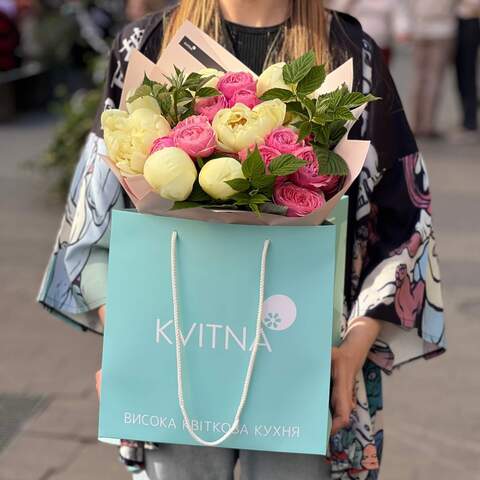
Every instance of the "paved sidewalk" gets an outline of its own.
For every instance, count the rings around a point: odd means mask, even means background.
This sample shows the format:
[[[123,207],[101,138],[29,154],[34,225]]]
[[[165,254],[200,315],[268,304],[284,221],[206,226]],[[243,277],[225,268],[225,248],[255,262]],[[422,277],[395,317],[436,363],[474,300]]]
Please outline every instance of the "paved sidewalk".
[[[2,149],[0,167],[0,298],[2,310],[2,329],[0,355],[0,407],[3,398],[18,399],[40,396],[37,413],[24,423],[20,431],[0,454],[0,480],[120,480],[129,478],[117,461],[115,448],[99,445],[96,440],[97,403],[94,389],[94,374],[100,362],[100,338],[91,334],[82,334],[45,313],[35,304],[34,299],[59,221],[61,207],[47,196],[45,179],[40,175],[22,167],[24,162],[34,158],[48,143],[54,123],[44,115],[30,115],[12,124],[0,126],[0,142]],[[450,350],[447,356],[428,362],[417,362],[385,380],[386,435],[385,462],[381,478],[387,480],[442,480],[480,478],[480,412],[478,408],[480,389],[478,340],[480,336],[479,310],[480,230],[478,207],[480,200],[480,162],[478,146],[457,148],[439,143],[422,146],[432,178],[435,220],[444,276]],[[442,125],[454,124],[454,98],[450,95],[442,111]],[[408,69],[402,59],[399,74],[402,93],[408,86]],[[10,413],[0,410],[0,426]]]

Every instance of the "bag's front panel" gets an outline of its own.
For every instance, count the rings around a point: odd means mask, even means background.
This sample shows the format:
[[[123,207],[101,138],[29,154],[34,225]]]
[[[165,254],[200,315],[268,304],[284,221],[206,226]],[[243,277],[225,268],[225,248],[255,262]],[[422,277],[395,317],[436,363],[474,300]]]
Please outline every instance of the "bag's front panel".
[[[115,214],[110,255],[108,315],[104,346],[104,381],[102,390],[100,437],[130,438],[162,442],[196,444],[184,426],[177,399],[177,380],[170,269],[170,246],[172,230],[177,230],[177,267],[185,400],[194,430],[205,439],[212,441],[222,436],[231,423],[239,401],[254,338],[258,305],[260,262],[264,240],[271,240],[267,261],[263,329],[249,395],[238,431],[221,446],[238,448],[311,453],[325,453],[327,437],[332,305],[335,247],[335,227],[262,227],[213,224],[120,212]]]

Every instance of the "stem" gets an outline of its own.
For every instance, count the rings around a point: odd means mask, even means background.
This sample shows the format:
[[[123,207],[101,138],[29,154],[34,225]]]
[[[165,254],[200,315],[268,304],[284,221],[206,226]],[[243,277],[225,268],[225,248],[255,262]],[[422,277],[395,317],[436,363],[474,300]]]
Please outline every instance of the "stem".
[[[173,91],[173,107],[174,119],[174,123],[177,124],[178,122],[178,106],[177,101],[178,103],[177,94],[176,86]]]

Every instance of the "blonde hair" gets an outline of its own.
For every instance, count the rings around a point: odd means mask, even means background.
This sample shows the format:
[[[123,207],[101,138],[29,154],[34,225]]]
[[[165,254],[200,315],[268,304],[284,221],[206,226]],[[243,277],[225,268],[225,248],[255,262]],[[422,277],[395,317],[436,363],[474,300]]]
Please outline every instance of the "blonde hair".
[[[315,52],[318,64],[329,64],[327,23],[323,0],[291,0],[291,14],[284,27],[283,41],[280,47],[268,57],[266,63],[274,63],[280,61],[286,61],[300,56],[311,49]],[[221,26],[221,15],[217,0],[181,0],[178,7],[173,11],[165,27],[163,41],[163,46],[167,45],[183,22],[188,20],[221,43],[223,33]]]

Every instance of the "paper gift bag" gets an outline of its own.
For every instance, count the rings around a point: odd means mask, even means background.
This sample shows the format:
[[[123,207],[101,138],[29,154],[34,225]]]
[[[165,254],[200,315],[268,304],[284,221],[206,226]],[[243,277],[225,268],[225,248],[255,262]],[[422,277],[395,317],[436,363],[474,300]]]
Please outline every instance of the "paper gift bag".
[[[336,242],[336,225],[289,227],[221,224],[141,214],[128,211],[114,211],[109,261],[108,304],[103,356],[103,380],[100,407],[99,438],[120,438],[173,444],[210,445],[232,448],[316,454],[326,454],[329,429],[329,399]]]

